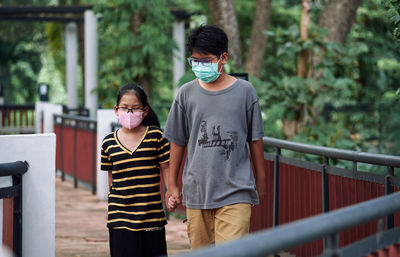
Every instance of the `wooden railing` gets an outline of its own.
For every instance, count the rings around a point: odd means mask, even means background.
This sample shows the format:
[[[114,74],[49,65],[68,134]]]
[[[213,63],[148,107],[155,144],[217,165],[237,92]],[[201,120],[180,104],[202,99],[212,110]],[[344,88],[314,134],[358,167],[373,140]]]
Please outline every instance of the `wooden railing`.
[[[96,194],[96,149],[97,127],[97,121],[86,117],[69,115],[54,115],[54,131],[57,137],[56,148],[56,169],[60,171],[62,180],[65,180],[65,175],[70,175],[73,179],[75,188],[78,187],[78,181],[91,184],[92,190],[92,194]]]
[[[20,134],[35,133],[35,105],[0,105],[0,134]]]

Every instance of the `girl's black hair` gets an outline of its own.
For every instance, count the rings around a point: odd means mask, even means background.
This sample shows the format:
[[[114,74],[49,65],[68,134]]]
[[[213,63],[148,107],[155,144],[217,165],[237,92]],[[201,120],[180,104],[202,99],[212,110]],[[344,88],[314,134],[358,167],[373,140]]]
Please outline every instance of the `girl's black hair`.
[[[212,25],[204,25],[204,24],[199,27],[193,30],[189,36],[187,46],[189,53],[191,53],[194,51],[205,54],[211,54],[215,55],[219,58],[221,54],[228,51],[228,38],[225,32],[220,28],[216,26]]]
[[[151,107],[148,103],[147,98],[147,96],[145,92],[141,86],[134,84],[126,84],[120,88],[117,97],[117,106],[118,106],[123,95],[127,94],[125,93],[133,92],[137,97],[144,107],[148,107],[149,109],[148,113],[144,118],[141,124],[145,126],[155,126],[160,127],[160,124],[157,116]]]

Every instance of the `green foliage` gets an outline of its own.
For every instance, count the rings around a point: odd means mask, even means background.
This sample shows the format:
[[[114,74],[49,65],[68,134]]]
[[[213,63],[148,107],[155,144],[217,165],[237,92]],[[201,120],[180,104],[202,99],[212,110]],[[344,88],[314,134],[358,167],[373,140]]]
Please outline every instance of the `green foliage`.
[[[12,24],[4,22],[0,24],[0,54],[1,58],[0,67],[0,83],[2,87],[5,103],[15,104],[34,103],[37,98],[37,76],[42,66],[40,58],[42,49],[41,45],[44,41],[43,35],[40,32],[38,25],[27,26],[23,26],[23,24]]]
[[[312,25],[309,32],[309,39],[303,43],[299,38],[298,20],[300,16],[299,6],[292,7],[276,2],[273,5],[271,28],[266,32],[269,36],[267,51],[262,77],[258,79],[250,78],[258,93],[263,113],[263,119],[266,135],[274,137],[284,138],[282,131],[283,120],[298,120],[299,111],[306,108],[306,115],[310,116],[313,109],[317,110],[319,114],[319,120],[304,124],[301,132],[293,139],[296,141],[338,148],[396,154],[400,151],[400,140],[396,132],[400,122],[400,113],[395,111],[400,109],[399,97],[395,95],[400,79],[398,45],[392,39],[390,22],[387,10],[382,8],[380,0],[364,1],[358,12],[357,20],[353,27],[346,44],[328,43],[322,40],[326,35],[326,31],[319,29],[316,25]],[[309,50],[315,54],[324,53],[324,57],[317,67],[321,74],[319,79],[297,78],[297,57],[302,50]],[[324,113],[324,108],[328,103],[336,108],[345,109],[349,106],[368,104],[370,108],[369,112],[358,110]],[[313,15],[317,16],[318,8]],[[284,20],[291,20],[287,24]]]
[[[390,19],[394,26],[393,35],[395,39],[399,42],[400,42],[400,0],[385,0],[384,3],[389,12]]]
[[[400,4],[400,0],[386,0],[385,3],[386,7],[390,10],[389,11],[390,18],[394,26],[393,32],[393,36],[398,43],[400,44]],[[397,91],[397,95],[400,95],[400,86]],[[400,50],[400,46],[399,44],[399,48]]]
[[[47,23],[45,26],[45,30],[47,41],[47,45],[49,57],[53,60],[56,68],[59,74],[61,81],[65,82],[66,78],[65,73],[66,73],[65,62],[65,57],[66,59],[64,48],[63,36],[63,32],[65,25],[57,23]]]
[[[43,28],[43,24],[24,22],[20,22],[0,21],[0,95],[4,95],[5,103],[17,104],[34,103],[37,98],[37,76],[42,66],[41,59],[41,54],[45,40],[42,32]],[[12,1],[2,1],[0,6],[37,5],[44,5],[49,2],[45,0],[14,0]]]
[[[140,77],[149,77],[153,95],[152,100],[157,103],[158,107],[165,108],[167,100],[169,109],[172,92],[167,88],[172,88],[172,52],[175,45],[171,39],[172,35],[172,24],[173,18],[165,1],[159,0],[148,1],[142,0],[138,1],[120,0],[118,1],[106,1],[95,5],[95,10],[97,14],[101,15],[101,20],[99,24],[99,47],[101,51],[99,66],[99,101],[103,103],[103,107],[109,108],[115,105],[115,100],[118,88],[122,85],[128,83],[139,83]],[[160,117],[161,120],[166,117]],[[134,14],[138,16],[133,17]]]
[[[261,78],[249,77],[259,96],[266,136],[284,138],[283,121],[303,118],[300,114],[308,115],[310,119],[303,124],[303,130],[293,139],[296,141],[346,149],[385,153],[398,155],[400,151],[400,138],[397,133],[400,125],[400,72],[400,0],[364,0],[358,10],[356,20],[344,45],[324,42],[328,31],[318,28],[317,23],[326,1],[313,1],[311,12],[312,25],[309,31],[309,39],[303,42],[299,37],[299,22],[301,14],[301,3],[294,0],[272,1],[271,27],[265,33],[269,35]],[[190,13],[201,13],[192,17],[188,23],[189,30],[204,22],[210,21],[209,1],[161,0],[105,0],[95,4],[95,11],[101,18],[99,25],[99,102],[107,109],[114,105],[118,88],[125,83],[138,83],[147,77],[152,88],[151,103],[162,123],[166,120],[173,95],[172,74],[172,53],[175,45],[171,39],[173,18],[169,9],[184,8]],[[64,74],[65,59],[61,34],[63,30],[62,25],[50,24],[36,24],[0,22],[0,77],[7,102],[34,102],[42,56],[52,56],[59,74]],[[245,57],[250,43],[250,35],[256,1],[235,0],[241,42]],[[323,58],[316,68],[320,72],[318,78],[297,78],[297,58],[302,50],[307,50],[317,55],[323,52]],[[188,65],[187,71],[180,81],[180,85],[195,78]],[[346,111],[347,106],[356,106],[361,104],[370,106],[365,110]],[[327,104],[344,111],[335,111],[328,113],[324,111]],[[21,1],[17,3],[49,3],[44,1]],[[311,122],[314,111],[318,113],[318,119]],[[44,43],[44,34],[48,40],[48,49]],[[43,54],[46,48],[50,51],[48,55]],[[63,0],[67,4],[75,1]],[[227,64],[228,72],[233,71]]]

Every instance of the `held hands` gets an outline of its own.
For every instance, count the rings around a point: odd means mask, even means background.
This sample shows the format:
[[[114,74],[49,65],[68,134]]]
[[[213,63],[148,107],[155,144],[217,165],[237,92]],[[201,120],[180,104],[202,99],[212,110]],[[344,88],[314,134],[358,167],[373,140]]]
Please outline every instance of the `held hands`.
[[[169,189],[167,190],[165,199],[167,199],[167,207],[168,211],[173,212],[181,203],[181,194],[180,196],[179,191],[178,187],[169,187]]]
[[[177,207],[178,203],[177,205],[177,199],[175,197],[171,196],[168,198],[167,207],[169,211],[174,211]]]

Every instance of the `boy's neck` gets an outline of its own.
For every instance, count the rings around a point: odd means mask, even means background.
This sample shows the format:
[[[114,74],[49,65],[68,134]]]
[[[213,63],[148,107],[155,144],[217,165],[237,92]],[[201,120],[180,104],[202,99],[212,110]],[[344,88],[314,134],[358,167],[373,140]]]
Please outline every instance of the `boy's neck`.
[[[223,90],[231,86],[235,83],[237,79],[234,77],[229,75],[224,72],[222,72],[220,76],[214,81],[210,83],[206,83],[198,79],[200,86],[209,91],[218,91]]]

